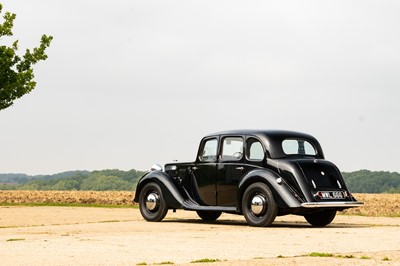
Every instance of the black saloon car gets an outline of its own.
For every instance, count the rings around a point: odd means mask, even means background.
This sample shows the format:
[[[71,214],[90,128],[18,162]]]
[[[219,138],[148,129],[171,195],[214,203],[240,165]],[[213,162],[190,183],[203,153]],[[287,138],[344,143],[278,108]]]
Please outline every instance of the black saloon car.
[[[233,130],[208,135],[201,140],[195,162],[186,163],[169,163],[164,166],[164,170],[158,165],[140,179],[137,186],[134,201],[139,203],[141,215],[148,221],[161,221],[170,209],[182,209],[195,211],[203,220],[210,221],[218,219],[222,212],[243,215],[250,226],[268,226],[272,224],[276,216],[291,214],[304,216],[309,223],[314,226],[324,226],[332,222],[337,212],[364,204],[357,201],[348,190],[339,169],[331,162],[325,160],[323,152],[318,141],[310,135],[298,132],[262,130]]]

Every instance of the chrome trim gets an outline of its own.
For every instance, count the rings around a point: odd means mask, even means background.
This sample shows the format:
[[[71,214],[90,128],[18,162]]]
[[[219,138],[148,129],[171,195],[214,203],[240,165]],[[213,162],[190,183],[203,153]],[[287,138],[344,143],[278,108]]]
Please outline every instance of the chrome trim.
[[[344,201],[340,202],[315,202],[301,203],[301,207],[310,208],[318,208],[339,207],[358,207],[364,205],[364,203],[362,202],[347,201]]]
[[[151,171],[157,171],[155,170],[159,171],[162,171],[162,166],[159,164],[154,164],[153,166],[152,164]]]
[[[255,195],[252,200],[251,203],[251,208],[252,212],[256,215],[260,215],[264,210],[266,205],[266,201],[264,197],[261,195]]]
[[[160,198],[158,194],[154,192],[153,192],[149,194],[148,194],[145,201],[146,206],[147,210],[152,211],[154,211],[159,205]]]
[[[316,185],[313,179],[311,179],[312,184],[314,188],[315,189],[316,189]]]

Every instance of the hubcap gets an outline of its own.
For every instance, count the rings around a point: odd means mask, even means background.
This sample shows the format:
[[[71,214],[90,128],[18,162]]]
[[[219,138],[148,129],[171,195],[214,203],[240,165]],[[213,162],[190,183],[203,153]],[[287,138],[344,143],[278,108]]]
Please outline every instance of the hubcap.
[[[262,214],[264,210],[266,205],[266,201],[264,197],[265,196],[259,195],[255,195],[252,200],[251,203],[251,208],[252,212],[256,215],[258,215]]]
[[[159,203],[159,196],[156,192],[152,192],[148,194],[146,198],[146,207],[149,211],[153,211],[158,207]]]

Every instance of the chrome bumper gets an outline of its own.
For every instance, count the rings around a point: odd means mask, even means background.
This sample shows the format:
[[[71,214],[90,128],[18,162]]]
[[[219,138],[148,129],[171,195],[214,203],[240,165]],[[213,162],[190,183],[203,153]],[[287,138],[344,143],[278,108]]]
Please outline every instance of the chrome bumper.
[[[364,205],[364,203],[362,202],[346,201],[342,201],[344,202],[315,202],[303,203],[302,202],[301,207],[310,208],[325,208],[336,207],[341,208],[358,207]]]

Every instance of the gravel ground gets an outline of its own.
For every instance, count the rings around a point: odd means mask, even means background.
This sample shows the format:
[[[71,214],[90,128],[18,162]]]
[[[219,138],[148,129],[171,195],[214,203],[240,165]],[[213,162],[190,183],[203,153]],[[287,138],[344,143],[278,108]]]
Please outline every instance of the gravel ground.
[[[290,216],[278,217],[273,225],[267,228],[259,228],[249,227],[242,216],[224,214],[215,223],[204,223],[192,212],[182,211],[170,212],[163,222],[155,223],[145,222],[137,209],[88,208],[80,207],[0,207],[0,251],[1,265],[110,265],[165,264],[170,263],[195,266],[194,261],[205,259],[218,262],[200,264],[223,265],[395,265],[400,265],[400,218],[348,216],[338,215],[331,225],[323,228],[314,228],[308,225],[302,217]],[[321,253],[316,257],[307,256],[314,252]],[[332,257],[320,257],[324,254]]]

